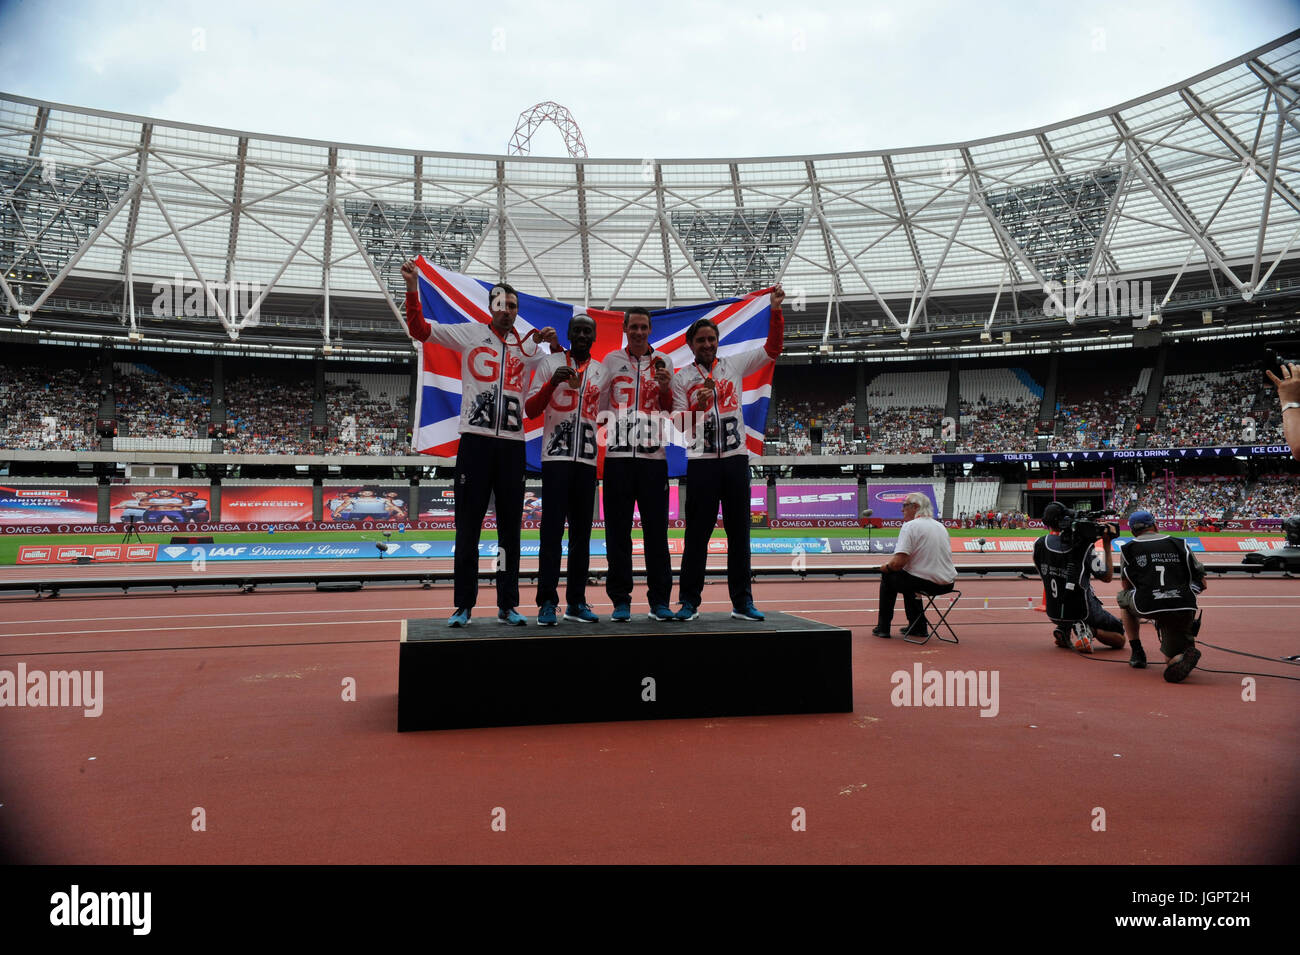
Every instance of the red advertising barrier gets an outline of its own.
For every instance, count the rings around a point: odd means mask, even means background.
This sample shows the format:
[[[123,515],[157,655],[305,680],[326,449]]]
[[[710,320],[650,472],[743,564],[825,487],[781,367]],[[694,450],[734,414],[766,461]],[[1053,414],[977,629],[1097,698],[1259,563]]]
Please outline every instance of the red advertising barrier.
[[[1287,546],[1284,537],[1259,536],[1255,537],[1204,537],[1200,538],[1205,550],[1209,552],[1249,552],[1258,550],[1277,549]]]
[[[1264,519],[1236,519],[1225,521],[1220,521],[1218,526],[1222,530],[1251,530],[1280,531],[1282,523],[1281,518],[1268,518]]]
[[[1032,552],[1035,539],[1015,538],[987,538],[982,546],[977,539],[964,538],[950,538],[951,549],[953,553],[1025,553]]]
[[[222,486],[220,522],[240,522],[247,521],[280,523],[285,522],[310,522],[312,518],[312,501],[313,489],[309,486],[229,486]]]
[[[34,536],[49,534],[124,534],[128,527],[145,536],[161,533],[274,532],[333,531],[391,531],[396,533],[402,530],[434,531],[439,530],[450,531],[455,529],[454,519],[439,520],[393,521],[302,521],[192,522],[183,524],[156,522],[131,525],[121,524],[72,524],[10,525],[3,528],[3,535]],[[520,526],[524,529],[537,530],[541,525],[540,520],[523,520]],[[490,517],[483,521],[483,529],[495,529],[498,523]],[[668,521],[669,528],[684,528],[684,520],[678,519]],[[593,528],[604,528],[604,521],[593,521]]]
[[[29,564],[68,563],[87,557],[97,562],[155,561],[158,544],[116,544],[112,545],[58,545],[54,546],[24,545],[19,547],[17,564]]]
[[[796,519],[770,518],[768,526],[775,529],[784,528],[848,528],[859,527],[859,522],[855,519],[825,518],[807,519]],[[901,525],[901,521],[895,522],[883,521],[884,526],[895,525]]]

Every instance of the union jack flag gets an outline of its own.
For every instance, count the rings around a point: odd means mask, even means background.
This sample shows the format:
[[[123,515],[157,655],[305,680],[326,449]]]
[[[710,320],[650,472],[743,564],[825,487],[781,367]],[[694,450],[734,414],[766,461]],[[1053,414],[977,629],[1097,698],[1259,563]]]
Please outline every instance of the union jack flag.
[[[689,364],[693,357],[685,342],[685,332],[698,318],[710,318],[720,331],[719,358],[762,346],[767,338],[770,317],[769,288],[741,297],[652,312],[651,345],[672,358],[675,369]],[[442,457],[454,457],[458,448],[461,401],[460,359],[447,347],[423,342],[419,357],[416,414],[412,442],[415,452]],[[446,324],[490,321],[488,298],[494,284],[444,269],[418,257],[420,303],[426,320]],[[597,337],[591,353],[600,360],[610,352],[626,346],[622,312],[576,306],[520,292],[515,330],[522,339],[534,328],[554,327],[562,345],[568,348],[567,327],[574,314],[585,311],[597,322]],[[743,412],[750,455],[761,455],[774,363],[767,363],[744,380]],[[540,471],[542,420],[539,416],[525,422],[528,470]],[[685,450],[679,441],[667,449],[671,476],[685,475]]]

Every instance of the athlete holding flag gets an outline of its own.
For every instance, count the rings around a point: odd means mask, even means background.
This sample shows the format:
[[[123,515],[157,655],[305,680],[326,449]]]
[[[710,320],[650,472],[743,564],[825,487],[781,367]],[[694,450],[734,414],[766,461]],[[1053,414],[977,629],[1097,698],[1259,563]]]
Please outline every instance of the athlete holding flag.
[[[673,407],[685,410],[688,464],[684,551],[679,582],[680,609],[675,618],[681,622],[698,618],[708,546],[721,507],[727,542],[728,584],[733,618],[755,621],[766,619],[754,606],[750,584],[750,469],[742,402],[744,378],[780,356],[783,346],[784,322],[781,304],[786,294],[778,284],[770,293],[771,313],[768,335],[765,346],[718,359],[719,329],[710,319],[698,319],[686,332],[686,342],[695,360],[677,371],[673,379]]]
[[[406,321],[410,336],[418,342],[432,341],[461,355],[462,401],[455,475],[455,515],[454,600],[456,609],[448,624],[453,627],[468,626],[478,593],[478,546],[489,500],[495,494],[498,529],[498,568],[496,577],[498,620],[514,625],[525,625],[525,618],[516,611],[519,600],[520,523],[524,494],[525,454],[524,405],[530,367],[546,353],[526,353],[514,326],[519,306],[517,291],[503,282],[492,288],[489,300],[490,324],[473,321],[457,324],[429,323],[423,316],[418,293],[418,267],[413,260],[402,264],[401,273],[406,286]],[[527,336],[549,343],[557,341],[554,328],[546,327]]]

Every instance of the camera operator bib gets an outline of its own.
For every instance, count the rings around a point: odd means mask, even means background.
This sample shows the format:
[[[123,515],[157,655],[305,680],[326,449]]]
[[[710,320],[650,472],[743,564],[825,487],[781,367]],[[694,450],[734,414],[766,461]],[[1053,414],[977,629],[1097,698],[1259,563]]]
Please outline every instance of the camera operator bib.
[[[1134,610],[1142,615],[1193,609],[1198,607],[1192,587],[1191,556],[1184,539],[1160,536],[1152,538],[1136,538],[1120,546],[1124,563],[1123,574],[1134,587]]]
[[[1041,576],[1045,591],[1045,605],[1048,618],[1054,621],[1071,622],[1086,620],[1089,614],[1087,595],[1090,591],[1089,578],[1089,554],[1085,552],[1077,556],[1048,547],[1046,535],[1035,542],[1033,552],[1035,565]]]

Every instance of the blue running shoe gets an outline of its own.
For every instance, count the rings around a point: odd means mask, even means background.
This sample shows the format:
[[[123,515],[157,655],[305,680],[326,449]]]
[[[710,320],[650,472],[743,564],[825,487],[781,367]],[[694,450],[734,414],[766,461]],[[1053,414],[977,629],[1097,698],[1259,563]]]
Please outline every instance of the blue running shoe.
[[[631,616],[630,605],[627,603],[620,603],[615,608],[610,619],[614,622],[630,622]]]
[[[556,604],[551,602],[545,602],[540,609],[537,618],[537,626],[557,626]]]
[[[743,607],[734,607],[730,615],[734,619],[761,622],[765,620],[765,615],[761,612],[757,610],[751,602]]]
[[[659,622],[669,622],[674,621],[676,617],[668,606],[660,604],[653,607],[648,616],[649,619]]]
[[[498,621],[514,626],[527,626],[526,618],[519,614],[513,607],[508,610],[500,610],[498,616]]]
[[[449,627],[455,628],[469,626],[471,617],[471,610],[468,608],[458,608],[449,620]]]
[[[675,616],[674,619],[682,622],[696,620],[699,616],[698,610],[694,605],[690,603],[683,602],[680,609]]]
[[[566,608],[564,615],[564,620],[585,623],[595,623],[599,620],[598,616],[593,613],[589,605],[584,604],[577,607],[570,606]]]

